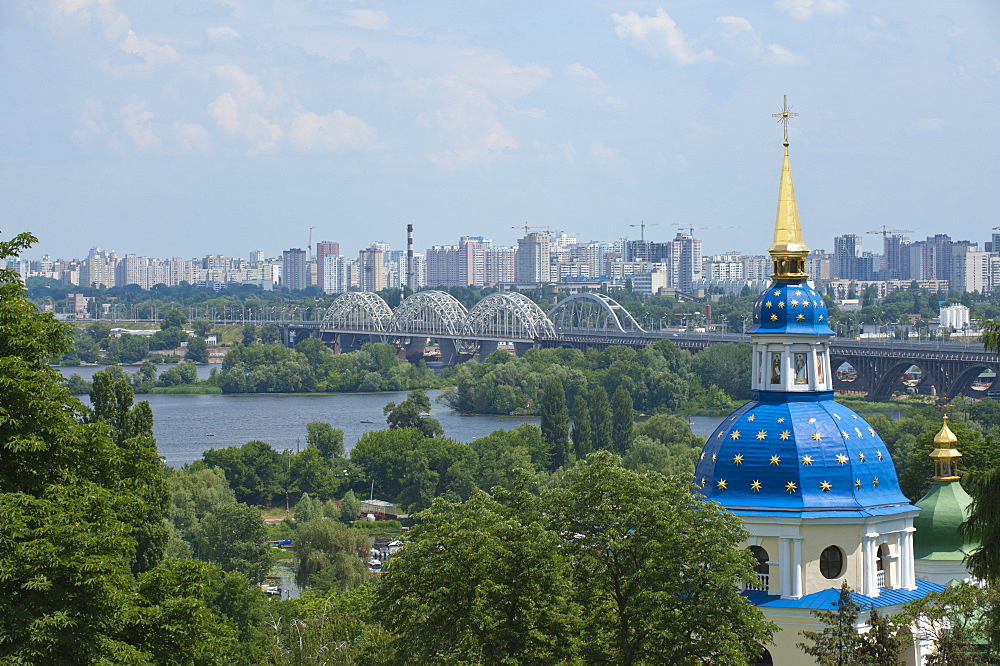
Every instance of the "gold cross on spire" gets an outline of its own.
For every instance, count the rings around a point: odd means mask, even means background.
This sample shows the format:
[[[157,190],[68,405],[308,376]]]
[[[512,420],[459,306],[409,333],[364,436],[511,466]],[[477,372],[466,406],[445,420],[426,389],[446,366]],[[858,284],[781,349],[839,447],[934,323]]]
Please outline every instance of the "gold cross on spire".
[[[789,143],[788,138],[788,125],[791,118],[798,116],[798,113],[792,113],[791,110],[787,103],[787,95],[783,95],[783,105],[779,112],[771,115],[779,120],[777,121],[783,123],[783,134],[784,138],[783,145],[787,147]]]

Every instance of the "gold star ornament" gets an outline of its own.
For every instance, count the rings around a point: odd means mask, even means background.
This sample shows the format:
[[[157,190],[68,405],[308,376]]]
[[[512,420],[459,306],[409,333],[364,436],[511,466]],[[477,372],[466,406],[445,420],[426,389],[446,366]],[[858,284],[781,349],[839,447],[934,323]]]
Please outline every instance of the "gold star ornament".
[[[797,490],[797,486],[794,482],[790,481],[788,482],[787,482],[785,487],[787,492],[792,493],[793,493]]]
[[[724,480],[719,480],[716,485],[719,490],[725,490],[727,487],[727,482]]]
[[[812,465],[813,461],[812,457],[808,455],[806,455],[802,457],[802,464],[805,465]]]
[[[820,484],[820,489],[824,492],[828,492],[831,490],[832,486],[828,481],[822,481]]]
[[[754,480],[751,484],[751,488],[754,492],[758,492],[761,490],[762,486],[761,482],[758,480]]]
[[[738,465],[742,465],[744,456],[741,454],[736,454],[733,459],[733,464]]]
[[[767,434],[765,430],[760,430],[756,435],[756,439],[758,440],[762,440],[766,438]]]
[[[776,466],[780,464],[780,457],[776,455],[772,455],[770,458],[770,465],[774,465]]]

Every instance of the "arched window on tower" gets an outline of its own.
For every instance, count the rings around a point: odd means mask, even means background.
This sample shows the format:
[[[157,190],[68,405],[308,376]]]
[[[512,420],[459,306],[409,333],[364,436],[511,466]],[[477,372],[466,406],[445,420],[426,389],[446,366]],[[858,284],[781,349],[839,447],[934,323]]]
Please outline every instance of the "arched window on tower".
[[[888,566],[889,554],[887,544],[882,544],[877,548],[876,579],[878,588],[884,588],[888,587]]]
[[[747,586],[748,590],[769,591],[769,564],[768,566],[769,555],[765,549],[757,545],[753,545],[748,548],[751,554],[756,560],[755,572],[757,580],[755,584]]]

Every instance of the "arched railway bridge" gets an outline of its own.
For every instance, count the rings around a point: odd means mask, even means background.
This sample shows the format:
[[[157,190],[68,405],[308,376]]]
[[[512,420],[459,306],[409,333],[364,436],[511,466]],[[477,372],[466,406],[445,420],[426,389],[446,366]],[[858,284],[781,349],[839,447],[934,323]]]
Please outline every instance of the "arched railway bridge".
[[[518,356],[532,348],[572,347],[601,349],[618,344],[638,348],[665,339],[693,352],[715,344],[749,341],[748,335],[644,330],[626,309],[605,294],[585,293],[570,296],[556,304],[547,314],[526,296],[516,292],[497,292],[482,299],[469,310],[447,292],[431,290],[414,293],[393,309],[375,293],[349,291],[336,299],[321,321],[281,323],[282,341],[290,346],[307,337],[318,337],[337,352],[355,351],[368,341],[387,342],[396,345],[410,362],[422,358],[429,342],[436,339],[443,365],[451,365],[476,357],[484,359],[502,344],[512,345]],[[887,399],[897,390],[926,392],[950,399],[959,394],[1000,396],[1000,384],[993,385],[1000,367],[1000,357],[974,343],[880,341],[876,343],[836,338],[829,344],[835,389],[864,392],[870,400]]]

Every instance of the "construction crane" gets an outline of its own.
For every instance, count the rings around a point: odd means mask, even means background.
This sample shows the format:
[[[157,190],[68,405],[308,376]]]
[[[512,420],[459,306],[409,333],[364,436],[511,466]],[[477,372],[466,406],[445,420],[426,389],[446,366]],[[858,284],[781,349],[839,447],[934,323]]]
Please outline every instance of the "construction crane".
[[[562,233],[562,230],[556,229],[546,225],[530,225],[526,223],[523,225],[517,225],[510,227],[513,229],[524,229],[526,235],[530,229],[535,229],[542,230],[546,233],[550,234],[555,233]]]
[[[913,233],[913,230],[897,229],[889,229],[886,225],[882,225],[882,228],[868,231],[865,233],[872,234],[879,234],[883,235],[884,239],[889,235],[895,235],[905,233]]]
[[[679,227],[678,230],[681,231],[688,230],[689,235],[693,236],[693,230],[717,230],[738,229],[742,227],[738,226],[704,226],[696,227],[690,225],[686,227]]]
[[[654,223],[646,224],[643,220],[638,224],[628,224],[629,227],[640,227],[641,236],[640,240],[644,243],[644,231],[647,226],[651,227],[652,226],[659,226],[659,223]]]

